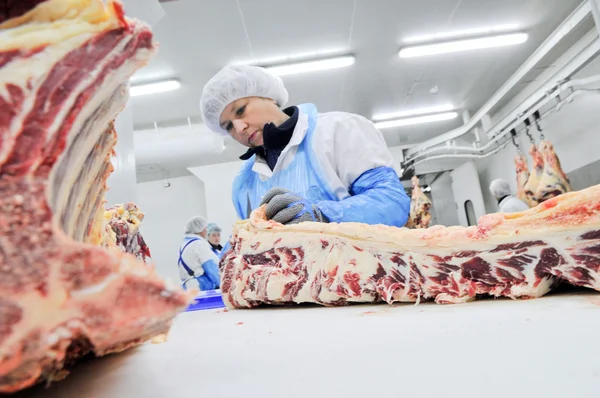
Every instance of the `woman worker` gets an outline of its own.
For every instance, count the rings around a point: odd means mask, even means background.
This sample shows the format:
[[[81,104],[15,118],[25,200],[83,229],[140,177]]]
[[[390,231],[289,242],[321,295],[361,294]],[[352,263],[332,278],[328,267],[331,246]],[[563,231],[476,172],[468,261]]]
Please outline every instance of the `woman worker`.
[[[184,239],[180,247],[178,265],[181,282],[184,289],[195,288],[202,291],[209,290],[218,289],[220,285],[220,279],[218,265],[218,259],[206,239],[207,235],[207,223],[205,219],[201,217],[193,217],[187,222]]]
[[[355,222],[402,227],[407,221],[410,203],[397,174],[392,167],[393,160],[382,135],[370,121],[359,115],[341,112],[318,113],[314,104],[304,104],[284,108],[289,96],[281,79],[260,67],[242,65],[225,67],[212,78],[203,89],[200,106],[204,122],[214,132],[230,135],[238,142],[250,149],[240,158],[245,161],[238,176],[234,179],[232,193],[234,206],[240,218],[246,219],[251,211],[263,204],[267,204],[267,217],[283,224],[307,221],[330,222]]]
[[[209,223],[207,227],[208,238],[207,239],[210,245],[212,250],[215,254],[215,255],[219,256],[221,251],[223,248],[220,243],[221,239],[221,228],[217,224],[213,223]]]

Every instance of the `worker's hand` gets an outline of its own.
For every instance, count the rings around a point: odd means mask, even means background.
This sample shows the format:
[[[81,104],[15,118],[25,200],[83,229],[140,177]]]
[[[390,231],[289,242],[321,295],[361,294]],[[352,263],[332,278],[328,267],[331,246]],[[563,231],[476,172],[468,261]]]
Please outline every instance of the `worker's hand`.
[[[311,203],[299,196],[285,189],[276,187],[268,191],[262,200],[261,205],[267,204],[266,213],[267,219],[275,221],[284,224],[295,224],[303,222],[328,222],[317,206]]]

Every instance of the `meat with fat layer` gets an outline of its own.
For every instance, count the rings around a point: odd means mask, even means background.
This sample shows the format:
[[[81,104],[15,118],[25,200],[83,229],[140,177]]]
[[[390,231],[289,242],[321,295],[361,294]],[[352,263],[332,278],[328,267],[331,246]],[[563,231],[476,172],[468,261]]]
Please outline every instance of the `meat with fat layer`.
[[[419,185],[419,180],[417,176],[413,176],[411,180],[413,187],[411,198],[411,204],[409,216],[406,226],[409,228],[427,228],[431,221],[430,209],[432,204]]]
[[[248,220],[238,222],[234,227],[230,248],[221,261],[221,271],[223,299],[229,308],[249,308],[264,304],[314,303],[331,306],[355,302],[416,302],[433,298],[438,303],[458,303],[474,300],[478,295],[505,296],[513,299],[541,297],[561,280],[574,285],[600,290],[600,185],[580,191],[563,194],[522,213],[499,213],[483,216],[476,227],[447,227],[437,226],[426,229],[409,229],[351,223],[339,224],[306,223],[286,226],[266,220],[264,207],[257,209]]]
[[[524,187],[526,199],[525,201],[530,207],[534,207],[539,203],[536,197],[536,193],[541,179],[543,175],[544,167],[544,161],[542,155],[535,144],[530,147],[529,152],[533,162],[533,166],[530,174]]]
[[[516,169],[517,187],[517,192],[516,196],[520,199],[526,203],[528,203],[526,192],[526,185],[530,175],[525,157],[520,154],[516,155],[514,160]]]
[[[139,229],[145,216],[134,203],[123,203],[125,204],[114,205],[108,208],[104,212],[104,231],[102,245],[105,247],[111,247],[133,255],[140,260],[146,262],[151,257],[150,251],[143,238]]]
[[[555,152],[552,144],[548,141],[542,141],[540,144],[540,151],[543,157],[544,167],[535,195],[536,200],[541,203],[546,200],[571,191],[570,181],[562,169],[558,156]]]
[[[52,380],[63,373],[64,364],[89,351],[98,355],[124,350],[168,331],[174,316],[188,305],[193,297],[176,286],[170,286],[151,269],[133,256],[99,247],[97,221],[102,210],[106,180],[112,169],[109,158],[115,142],[112,121],[128,99],[127,81],[136,70],[146,64],[156,49],[151,32],[144,24],[124,18],[120,3],[109,1],[106,5],[100,0],[48,0],[15,19],[7,19],[0,27],[0,393],[14,392],[42,380]]]

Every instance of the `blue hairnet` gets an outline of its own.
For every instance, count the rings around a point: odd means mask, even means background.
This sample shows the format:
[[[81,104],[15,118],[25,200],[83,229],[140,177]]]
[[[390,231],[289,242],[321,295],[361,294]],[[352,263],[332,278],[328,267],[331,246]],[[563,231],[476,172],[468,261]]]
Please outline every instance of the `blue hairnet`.
[[[511,190],[509,182],[503,179],[496,179],[491,182],[489,189],[493,196],[497,198],[501,198],[506,196],[511,195]]]
[[[221,231],[221,229],[217,224],[213,223],[209,223],[207,227],[208,234],[215,233],[220,233]]]
[[[224,109],[230,104],[238,99],[250,97],[260,97],[274,100],[280,108],[287,103],[289,95],[283,84],[281,78],[260,67],[245,65],[227,66],[222,69],[214,76],[209,81],[204,87],[201,98],[200,105],[203,120],[209,129],[217,133],[228,134],[220,127],[219,120]]]

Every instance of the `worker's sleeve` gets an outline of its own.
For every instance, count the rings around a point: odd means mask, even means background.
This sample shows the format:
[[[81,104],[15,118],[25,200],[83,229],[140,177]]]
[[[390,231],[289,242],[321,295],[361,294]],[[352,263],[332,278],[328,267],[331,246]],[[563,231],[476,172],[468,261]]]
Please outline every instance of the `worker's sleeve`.
[[[222,259],[227,253],[231,248],[231,244],[230,243],[231,239],[231,235],[230,237],[221,251],[219,256],[218,257],[218,263],[220,263]]]
[[[382,224],[400,227],[404,226],[407,221],[410,207],[410,200],[396,172],[393,168],[393,158],[388,149],[382,134],[368,119],[355,115],[350,115],[337,121],[334,134],[332,154],[336,172],[342,183],[347,187],[351,197],[338,201],[320,201],[315,203],[330,222],[357,222],[369,224]]]
[[[204,240],[198,240],[194,245],[195,255],[198,263],[202,268],[204,272],[203,275],[198,278],[200,284],[201,290],[210,290],[218,288],[220,285],[220,280],[218,266],[218,259],[216,255],[212,250],[208,242]]]

